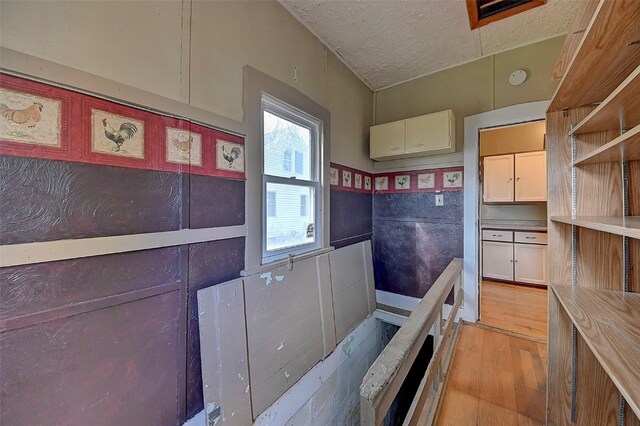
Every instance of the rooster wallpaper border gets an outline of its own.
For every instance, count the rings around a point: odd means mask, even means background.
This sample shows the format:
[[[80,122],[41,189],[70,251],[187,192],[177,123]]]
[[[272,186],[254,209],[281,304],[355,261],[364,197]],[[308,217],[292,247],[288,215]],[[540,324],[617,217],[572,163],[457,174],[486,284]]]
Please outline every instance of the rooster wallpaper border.
[[[190,173],[200,175],[244,180],[244,138],[191,122],[186,119],[169,117],[130,106],[97,98],[89,95],[23,78],[0,73],[0,88],[21,94],[49,99],[59,103],[59,145],[52,142],[33,143],[16,141],[0,135],[0,155],[65,161],[149,170]],[[167,128],[180,129],[200,135],[200,161],[173,162],[167,145],[173,141],[167,139]],[[217,145],[218,140],[239,146],[239,154],[234,160],[238,161],[236,167],[223,167],[229,160],[222,159],[218,160]],[[0,120],[9,121],[18,112],[28,114],[27,108],[20,110],[12,105],[3,105]],[[106,115],[107,123],[93,121],[94,110]],[[94,137],[104,135],[102,149],[95,150]],[[116,116],[123,121],[109,122],[109,116]],[[131,142],[137,143],[138,150],[130,149]],[[29,118],[36,126],[40,117]]]

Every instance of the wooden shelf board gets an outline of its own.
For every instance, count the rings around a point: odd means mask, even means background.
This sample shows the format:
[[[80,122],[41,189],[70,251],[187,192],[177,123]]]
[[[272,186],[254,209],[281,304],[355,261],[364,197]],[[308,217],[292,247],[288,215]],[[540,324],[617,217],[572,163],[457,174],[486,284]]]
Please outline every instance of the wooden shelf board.
[[[564,45],[558,60],[555,66],[554,71],[552,76],[553,80],[558,80],[562,78],[569,63],[575,54],[578,47],[599,3],[599,0],[586,0],[580,2],[579,7],[574,21],[565,41]]]
[[[578,48],[567,68],[549,106],[549,112],[602,102],[640,63],[640,44],[632,43],[640,39],[640,6],[640,1],[630,0],[600,0],[595,12]]]
[[[574,128],[572,133],[577,134],[582,134],[610,130],[618,130],[620,127],[620,116],[624,115],[627,128],[635,126],[640,122],[640,64],[633,71],[603,102]]]
[[[640,124],[606,144],[594,150],[588,154],[576,160],[573,165],[613,162],[625,160],[631,161],[640,159]]]
[[[554,222],[564,223],[598,231],[624,236],[637,239],[640,239],[640,216],[628,216],[624,217],[616,216],[609,217],[605,216],[580,216],[574,219],[569,216],[553,216],[549,219]]]
[[[640,293],[634,293],[597,289],[587,287],[559,285],[551,283],[551,288],[580,334],[594,355],[633,411],[640,419],[640,349]]]

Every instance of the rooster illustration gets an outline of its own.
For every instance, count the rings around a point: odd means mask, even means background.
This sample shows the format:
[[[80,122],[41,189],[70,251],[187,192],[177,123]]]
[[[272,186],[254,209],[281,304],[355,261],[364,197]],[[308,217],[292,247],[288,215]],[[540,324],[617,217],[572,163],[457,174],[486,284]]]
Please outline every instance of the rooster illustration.
[[[33,104],[23,109],[12,109],[4,104],[0,104],[0,114],[14,127],[19,130],[24,130],[28,128],[33,128],[41,119],[41,113],[43,109],[43,105],[35,101]]]
[[[110,140],[116,144],[114,151],[118,152],[125,141],[132,138],[138,131],[137,127],[133,123],[125,122],[121,124],[119,130],[116,130],[108,123],[106,118],[103,118],[102,123],[103,123],[105,136]]]
[[[460,177],[460,173],[455,173],[451,175],[447,178],[447,180],[452,186]]]
[[[231,168],[235,160],[241,155],[241,151],[240,148],[236,147],[231,148],[231,149],[228,154],[225,149],[225,145],[223,145],[222,148],[222,153],[224,158],[228,163],[229,161],[229,168]]]
[[[193,137],[191,136],[187,139],[183,139],[181,140],[177,138],[172,139],[171,143],[178,149],[181,155],[185,155],[186,156],[189,152],[193,144]]]

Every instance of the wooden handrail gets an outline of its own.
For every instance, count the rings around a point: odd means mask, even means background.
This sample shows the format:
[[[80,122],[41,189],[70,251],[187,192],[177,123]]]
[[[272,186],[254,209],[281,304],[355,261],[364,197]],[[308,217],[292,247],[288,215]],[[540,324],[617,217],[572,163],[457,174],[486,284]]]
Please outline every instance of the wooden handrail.
[[[434,324],[435,350],[404,424],[414,424],[417,419],[425,419],[431,423],[437,404],[433,404],[439,397],[439,389],[431,393],[431,388],[435,385],[439,388],[442,376],[447,368],[443,353],[453,332],[453,324],[462,301],[462,260],[455,258],[446,268],[412,313],[405,324],[401,327],[370,368],[364,378],[360,389],[361,401],[361,424],[366,425],[381,425],[385,416],[397,394]],[[450,312],[446,324],[442,325],[442,307],[452,288],[454,291],[454,304]]]

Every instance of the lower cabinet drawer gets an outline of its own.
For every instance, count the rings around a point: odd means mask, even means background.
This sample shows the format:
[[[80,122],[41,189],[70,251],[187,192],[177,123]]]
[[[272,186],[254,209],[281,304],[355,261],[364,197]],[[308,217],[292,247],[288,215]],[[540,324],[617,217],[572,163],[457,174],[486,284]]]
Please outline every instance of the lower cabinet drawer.
[[[482,230],[482,239],[486,241],[496,241],[513,242],[513,231],[495,230]]]
[[[516,231],[514,241],[517,243],[544,244],[545,246],[547,243],[547,232],[524,232]]]

